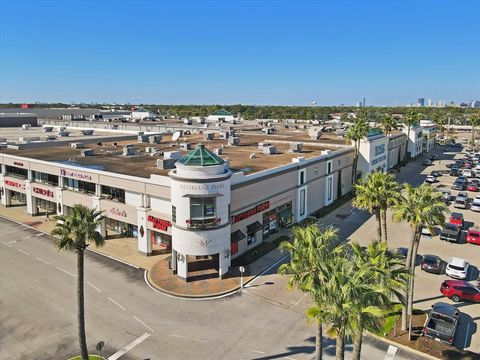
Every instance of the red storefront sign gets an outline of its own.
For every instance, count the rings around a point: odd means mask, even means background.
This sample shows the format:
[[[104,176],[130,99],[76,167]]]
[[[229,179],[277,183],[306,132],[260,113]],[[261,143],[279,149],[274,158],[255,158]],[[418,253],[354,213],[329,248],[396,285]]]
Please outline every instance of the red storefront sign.
[[[34,193],[45,196],[53,198],[54,197],[54,193],[53,191],[40,188],[36,187],[33,187],[32,189]]]
[[[19,183],[9,180],[5,180],[5,185],[6,185],[17,188],[23,189],[26,186],[23,184]]]
[[[238,215],[236,215],[232,216],[232,224],[234,224],[245,219],[257,214],[268,209],[269,207],[269,200],[265,202],[260,204],[255,207],[244,212]]]
[[[24,165],[24,164],[20,162],[14,161],[13,164],[17,166],[23,167]]]
[[[172,225],[170,221],[162,219],[157,218],[153,216],[149,215],[147,219],[150,222],[152,222],[153,227],[156,229],[163,231],[167,231],[169,227],[173,226]]]

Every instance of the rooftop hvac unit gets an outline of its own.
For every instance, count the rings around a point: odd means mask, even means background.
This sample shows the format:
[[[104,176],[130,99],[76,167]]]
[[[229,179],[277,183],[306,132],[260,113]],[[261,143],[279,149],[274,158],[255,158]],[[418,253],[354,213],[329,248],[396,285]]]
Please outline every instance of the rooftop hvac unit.
[[[180,159],[182,155],[181,154],[179,151],[169,151],[164,153],[164,159],[171,159],[176,161],[176,160]]]
[[[30,124],[22,124],[22,130],[27,130],[32,126]]]
[[[272,128],[264,127],[266,128],[262,128],[262,132],[265,134],[270,134],[274,131],[273,130]]]
[[[149,142],[152,144],[160,144],[162,140],[162,135],[151,135],[153,136],[149,136]]]
[[[132,148],[135,146],[132,144],[127,144],[123,147],[128,148]]]
[[[40,141],[40,137],[19,137],[19,141],[21,142],[25,142]]]
[[[184,119],[183,122],[185,125],[192,125],[192,120],[190,119]]]
[[[0,143],[4,143],[8,141],[7,140],[6,138],[0,138]]]
[[[93,156],[94,154],[94,150],[92,149],[82,149],[80,153],[82,154],[80,155],[85,157],[88,156]]]
[[[229,133],[225,131],[221,131],[223,132],[220,132],[219,137],[220,135],[220,139],[224,139],[225,140],[229,138]]]
[[[262,143],[258,143],[258,150],[263,150],[264,147],[272,145],[270,144],[272,143],[264,142],[260,142]]]
[[[53,126],[44,126],[43,129],[44,132],[52,132],[53,130]]]
[[[136,152],[134,147],[125,147],[124,146],[122,155],[125,156],[129,156],[136,155]]]
[[[263,153],[267,155],[271,155],[276,153],[276,147],[274,146],[264,146],[263,149]]]
[[[149,142],[149,136],[147,135],[139,135],[137,138],[138,142],[142,143],[146,143]]]
[[[70,132],[68,131],[63,130],[59,132],[59,136],[64,137],[68,137],[70,134]]]
[[[158,159],[157,162],[157,167],[161,169],[171,169],[175,168],[175,164],[176,160],[172,159],[167,159],[163,158],[165,159]]]
[[[94,131],[93,129],[84,129],[86,130],[81,130],[81,134],[85,136],[89,136],[93,135]]]
[[[222,155],[223,151],[223,148],[214,148],[213,151],[215,155]]]
[[[318,140],[321,136],[321,130],[323,129],[316,127],[312,127],[308,129],[308,134],[312,140]]]
[[[82,143],[72,143],[69,145],[73,148],[77,149],[84,148],[84,144]]]
[[[57,140],[57,136],[55,135],[49,135],[46,137],[46,141],[48,141]]]
[[[293,152],[301,152],[303,148],[303,143],[295,142],[291,143],[290,144],[290,151]]]
[[[213,140],[214,138],[214,133],[212,132],[205,132],[203,137],[204,137],[205,140]]]
[[[192,144],[190,143],[181,143],[180,146],[181,149],[184,150],[191,150],[192,148]]]
[[[231,145],[236,146],[240,145],[240,137],[229,137],[228,139],[228,143]]]
[[[205,118],[201,117],[197,119],[197,123],[201,124],[205,124]]]

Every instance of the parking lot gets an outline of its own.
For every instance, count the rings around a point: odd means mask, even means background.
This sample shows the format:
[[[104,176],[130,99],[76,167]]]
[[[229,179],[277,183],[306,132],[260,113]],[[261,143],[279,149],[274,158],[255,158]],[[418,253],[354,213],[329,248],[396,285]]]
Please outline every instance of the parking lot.
[[[480,353],[480,338],[479,334],[480,316],[480,303],[461,302],[455,303],[442,295],[440,291],[440,285],[445,280],[453,280],[445,274],[446,261],[451,257],[458,257],[466,260],[471,264],[466,278],[473,284],[479,287],[480,246],[468,243],[465,239],[468,228],[480,224],[480,213],[471,211],[470,208],[471,202],[477,193],[468,191],[469,199],[466,210],[454,208],[453,202],[449,203],[449,211],[464,214],[465,225],[461,235],[460,243],[453,243],[440,240],[439,235],[441,228],[437,228],[433,236],[422,236],[418,252],[420,256],[417,260],[417,265],[421,262],[423,255],[430,254],[439,256],[443,261],[442,275],[433,274],[423,271],[417,266],[416,273],[414,306],[420,309],[427,310],[435,303],[440,301],[452,304],[462,312],[454,343],[456,347]],[[456,177],[448,175],[448,169],[446,165],[455,159],[462,158],[464,154],[461,148],[457,149],[450,148],[450,151],[444,151],[445,147],[440,147],[435,153],[440,157],[429,166],[422,166],[422,159],[416,160],[414,164],[409,164],[413,171],[403,174],[403,178],[414,185],[420,185],[432,171],[438,171],[443,173],[432,186],[440,188],[446,187],[451,189]],[[411,235],[411,229],[407,223],[393,223],[390,216],[388,216],[388,242],[390,248],[407,247]],[[375,219],[371,217],[349,236],[350,240],[366,245],[375,237]],[[341,225],[348,229],[351,225],[348,219]],[[452,195],[456,196],[459,191],[451,190]],[[403,173],[407,169],[402,169]]]

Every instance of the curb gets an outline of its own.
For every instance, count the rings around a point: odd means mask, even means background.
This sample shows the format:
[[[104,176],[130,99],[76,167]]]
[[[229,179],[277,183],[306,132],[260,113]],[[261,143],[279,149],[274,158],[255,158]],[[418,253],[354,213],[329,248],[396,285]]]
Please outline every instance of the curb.
[[[0,218],[2,218],[33,230],[44,234],[48,236],[52,236],[51,234],[47,232],[29,225],[23,223],[17,220],[4,215],[0,215]],[[136,269],[140,269],[140,267],[119,259],[98,251],[87,247],[87,251],[89,251],[102,256],[119,262],[134,268]]]
[[[442,360],[442,359],[426,353],[420,351],[409,347],[391,340],[371,333],[365,330],[365,334],[370,337],[393,346],[397,347],[402,350],[407,352],[421,357],[425,359],[432,360]]]
[[[153,290],[157,292],[172,298],[186,300],[198,301],[213,300],[227,297],[241,292],[240,285],[234,288],[224,292],[217,293],[206,295],[185,295],[172,292],[168,291],[157,286],[151,281],[150,277],[149,270],[145,270],[144,279],[147,285]],[[258,274],[254,276],[250,279],[244,283],[244,289],[248,288],[250,283],[254,282],[257,278],[268,272],[271,268],[275,266],[287,258],[289,255],[287,254],[268,266]]]

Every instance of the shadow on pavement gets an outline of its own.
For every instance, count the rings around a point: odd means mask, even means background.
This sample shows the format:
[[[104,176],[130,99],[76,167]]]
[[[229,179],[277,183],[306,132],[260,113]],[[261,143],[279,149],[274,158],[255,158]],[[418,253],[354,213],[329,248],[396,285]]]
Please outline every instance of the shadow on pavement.
[[[460,349],[462,349],[470,347],[472,338],[477,331],[477,324],[473,320],[471,316],[465,313],[461,312],[457,329],[455,336],[454,346]],[[457,308],[463,306],[471,304],[464,303],[459,305],[453,305]]]

